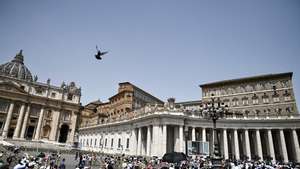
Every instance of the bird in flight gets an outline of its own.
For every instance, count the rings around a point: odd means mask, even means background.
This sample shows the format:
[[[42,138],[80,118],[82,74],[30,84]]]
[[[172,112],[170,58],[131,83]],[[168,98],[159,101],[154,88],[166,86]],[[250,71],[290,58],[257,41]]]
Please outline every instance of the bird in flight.
[[[104,54],[108,53],[108,51],[102,52],[99,50],[97,46],[96,45],[97,53],[95,56],[95,57],[97,60],[101,60],[103,58],[100,56],[106,55]]]

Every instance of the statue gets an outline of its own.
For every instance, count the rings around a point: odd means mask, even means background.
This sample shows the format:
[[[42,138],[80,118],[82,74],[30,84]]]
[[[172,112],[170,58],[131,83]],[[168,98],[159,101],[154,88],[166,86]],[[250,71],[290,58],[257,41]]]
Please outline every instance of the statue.
[[[63,81],[61,85],[61,88],[65,88],[66,85],[64,81]]]
[[[47,84],[50,85],[50,83],[51,79],[49,77],[47,80]]]
[[[22,50],[23,52],[22,48],[19,52],[19,55],[22,55]]]
[[[38,78],[38,76],[36,74],[34,77],[34,82],[37,82]]]

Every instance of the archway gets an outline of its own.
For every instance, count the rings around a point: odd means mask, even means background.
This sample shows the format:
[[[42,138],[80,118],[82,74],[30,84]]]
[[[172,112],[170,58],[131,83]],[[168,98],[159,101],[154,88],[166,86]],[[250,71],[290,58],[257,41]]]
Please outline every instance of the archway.
[[[62,143],[66,143],[68,135],[69,127],[67,124],[63,124],[61,127],[60,131],[59,142]]]

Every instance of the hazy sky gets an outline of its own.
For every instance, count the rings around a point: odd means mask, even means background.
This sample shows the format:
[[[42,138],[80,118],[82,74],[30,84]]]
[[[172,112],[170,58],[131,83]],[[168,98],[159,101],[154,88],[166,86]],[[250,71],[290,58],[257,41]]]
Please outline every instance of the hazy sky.
[[[205,1],[199,0],[182,1],[176,0],[106,0],[73,0],[65,1],[59,0],[27,1],[0,0],[0,63],[9,62],[19,49],[24,49],[25,63],[32,73],[38,75],[40,81],[46,82],[47,78],[51,78],[51,82],[56,85],[60,85],[62,81],[75,81],[82,89],[82,100],[84,104],[99,98],[104,101],[117,92],[119,82],[129,81],[165,101],[169,97],[175,97],[177,101],[197,100],[201,98],[200,84],[227,79],[263,74],[294,71],[294,86],[298,103],[300,98],[300,0],[231,0],[221,1],[209,0]],[[103,61],[96,61],[94,57],[96,44],[100,45],[102,50],[109,50]]]

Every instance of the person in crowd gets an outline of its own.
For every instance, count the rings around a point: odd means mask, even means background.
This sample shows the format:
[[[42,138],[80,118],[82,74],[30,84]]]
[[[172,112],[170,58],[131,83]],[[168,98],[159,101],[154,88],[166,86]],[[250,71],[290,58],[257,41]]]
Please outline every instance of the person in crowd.
[[[65,163],[65,159],[62,159],[60,166],[59,164],[59,169],[66,169]]]

